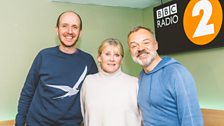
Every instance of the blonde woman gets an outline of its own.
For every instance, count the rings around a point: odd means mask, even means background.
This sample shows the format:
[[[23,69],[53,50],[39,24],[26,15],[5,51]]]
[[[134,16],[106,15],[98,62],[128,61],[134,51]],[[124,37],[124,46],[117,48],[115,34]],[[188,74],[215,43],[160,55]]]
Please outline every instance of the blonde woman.
[[[138,81],[136,77],[131,76],[122,72],[121,67],[122,61],[124,54],[122,45],[119,40],[110,38],[103,41],[99,47],[98,51],[98,55],[97,59],[99,64],[99,72],[95,74],[87,76],[83,83],[83,86],[80,93],[81,97],[81,108],[84,119],[84,125],[87,126],[141,126],[141,119],[137,103]]]

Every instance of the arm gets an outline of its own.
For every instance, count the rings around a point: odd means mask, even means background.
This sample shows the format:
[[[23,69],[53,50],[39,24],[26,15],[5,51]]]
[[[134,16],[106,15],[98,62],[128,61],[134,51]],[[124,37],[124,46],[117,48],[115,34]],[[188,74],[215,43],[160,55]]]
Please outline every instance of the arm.
[[[94,74],[98,72],[98,69],[96,64],[93,58],[91,56],[91,66],[90,66],[88,74]]]
[[[176,75],[175,86],[176,97],[177,109],[178,115],[181,126],[203,126],[203,121],[197,96],[197,93],[194,80],[193,79],[193,78],[186,68],[182,67],[178,67],[180,68],[176,69],[177,77]]]
[[[80,91],[80,97],[81,111],[84,121],[85,120],[84,116],[85,118],[85,94],[86,90],[85,92],[85,87],[86,83],[85,85],[85,79],[82,86],[82,87]]]
[[[40,59],[41,59],[39,54],[37,56],[34,61],[28,74],[25,82],[20,95],[18,106],[18,112],[16,116],[16,126],[24,126],[26,118],[26,116],[34,94],[39,80],[39,75]]]

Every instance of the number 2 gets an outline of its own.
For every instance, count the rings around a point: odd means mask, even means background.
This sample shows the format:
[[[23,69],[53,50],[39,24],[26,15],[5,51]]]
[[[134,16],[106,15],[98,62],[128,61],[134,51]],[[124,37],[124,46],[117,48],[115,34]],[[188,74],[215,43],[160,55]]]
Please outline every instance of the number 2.
[[[203,0],[205,1],[200,1],[196,3],[194,7],[192,12],[192,16],[194,17],[199,15],[201,10],[203,10],[203,12],[204,12],[202,17],[193,35],[193,38],[202,36],[212,34],[214,34],[214,24],[208,24],[208,22],[212,14],[212,7],[211,3],[207,0]]]

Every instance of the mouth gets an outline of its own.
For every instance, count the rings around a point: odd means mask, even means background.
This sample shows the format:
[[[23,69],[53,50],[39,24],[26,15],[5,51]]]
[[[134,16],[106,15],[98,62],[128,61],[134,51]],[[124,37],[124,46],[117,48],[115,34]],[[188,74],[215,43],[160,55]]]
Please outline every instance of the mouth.
[[[67,41],[69,43],[73,43],[74,41],[74,36],[66,36],[64,37],[65,41]]]
[[[107,65],[109,66],[113,66],[112,67],[117,65],[115,64],[108,63]]]
[[[69,39],[74,38],[71,36],[67,36],[64,38]]]
[[[136,57],[139,58],[143,58],[147,57],[149,53],[145,52],[141,52],[137,54]]]
[[[66,36],[65,37],[67,40],[71,40],[75,37],[71,36]]]

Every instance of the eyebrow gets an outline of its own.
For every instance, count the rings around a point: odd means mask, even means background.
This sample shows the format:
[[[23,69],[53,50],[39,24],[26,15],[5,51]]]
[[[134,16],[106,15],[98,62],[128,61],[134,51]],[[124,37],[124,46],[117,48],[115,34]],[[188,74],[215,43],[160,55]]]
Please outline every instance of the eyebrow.
[[[149,40],[151,39],[147,38],[142,41],[151,41]]]
[[[144,41],[142,42],[147,41],[152,41],[148,38],[145,39],[141,41]],[[130,44],[136,43],[138,42],[132,41],[131,40]]]
[[[133,41],[129,43],[130,45],[133,44],[137,44],[137,42]]]

